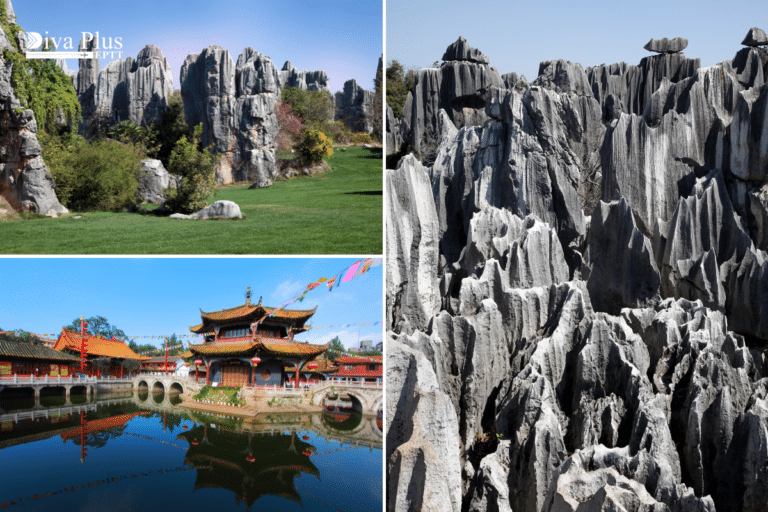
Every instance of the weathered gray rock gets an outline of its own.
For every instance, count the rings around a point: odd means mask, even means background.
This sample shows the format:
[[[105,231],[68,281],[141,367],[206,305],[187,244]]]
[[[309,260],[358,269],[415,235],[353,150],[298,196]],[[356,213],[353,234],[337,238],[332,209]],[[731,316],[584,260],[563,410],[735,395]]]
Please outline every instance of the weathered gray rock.
[[[749,88],[762,86],[766,81],[766,66],[768,63],[768,49],[761,47],[746,47],[739,50],[730,63],[732,68],[736,74],[739,82],[745,90]]]
[[[660,283],[659,272],[654,258],[651,242],[637,227],[631,209],[623,198],[608,203],[600,202],[592,214],[585,258],[590,271],[581,273],[587,277],[587,286],[593,306],[597,311],[603,311],[616,315],[625,307],[633,308],[650,306],[660,300],[659,289]]]
[[[586,69],[586,74],[591,85],[594,96],[603,108],[608,97],[612,95],[622,103],[626,113],[640,115],[644,112],[647,103],[665,78],[671,82],[675,83],[691,76],[701,67],[699,59],[687,59],[683,53],[673,53],[650,56],[641,60],[638,66],[621,63],[591,67]]]
[[[358,86],[354,79],[350,79],[345,82],[343,92],[337,92],[335,96],[335,103],[336,107],[335,120],[341,120],[352,130],[358,132],[373,133],[374,97],[373,92],[364,89]]]
[[[730,134],[731,151],[730,158],[730,171],[743,181],[768,181],[768,83],[759,88],[754,87],[739,94],[731,125]]]
[[[0,56],[0,118],[4,128],[0,133],[0,193],[16,211],[37,213],[53,217],[69,212],[56,198],[54,180],[41,156],[42,150],[37,139],[38,126],[32,111],[27,109],[17,113],[17,109],[21,109],[21,105],[13,90],[11,82],[12,63],[3,61]]]
[[[538,79],[522,92],[492,86],[461,96],[463,126],[439,98],[449,89],[461,90],[475,78],[444,86],[450,65],[484,66],[480,63],[447,60],[440,69],[421,70],[410,109],[397,128],[430,129],[436,143],[432,165],[420,166],[408,155],[388,178],[387,226],[398,226],[388,236],[398,253],[388,254],[388,323],[401,343],[421,355],[434,376],[434,386],[449,399],[458,424],[460,487],[465,510],[643,510],[666,511],[763,510],[768,455],[766,345],[768,334],[768,258],[761,248],[768,209],[763,203],[763,97],[761,49],[747,49],[753,60],[748,69],[727,61],[707,69],[677,53],[648,57],[638,66],[616,65],[584,70],[566,61],[543,62]],[[405,510],[419,503],[404,496],[447,491],[428,480],[439,467],[425,443],[405,437],[388,445],[397,479],[388,481],[388,510]],[[401,430],[410,431],[408,404],[388,402]],[[484,102],[485,121],[467,101]],[[416,282],[428,293],[406,298]],[[424,244],[424,219],[429,220],[429,244]],[[427,265],[415,264],[416,252],[427,256]],[[424,399],[437,418],[442,407]]]
[[[4,0],[5,4],[5,11],[7,19],[10,23],[16,23],[16,15],[14,10],[12,4],[11,0]]]
[[[138,200],[141,202],[160,203],[164,202],[164,193],[169,188],[179,188],[182,177],[171,175],[164,167],[161,160],[151,159],[141,161],[142,166],[139,172]]]
[[[437,280],[434,274],[438,264],[438,223],[427,172],[415,158],[407,156],[401,162],[397,170],[386,171],[387,208],[391,213],[386,226],[387,248],[387,286],[386,295],[390,310],[387,317],[387,326],[396,327],[399,332],[410,332],[414,329],[424,329],[429,319],[437,310],[439,303],[437,292]]]
[[[422,353],[390,338],[387,347],[395,347],[387,352],[387,364],[391,376],[387,388],[387,403],[396,405],[387,411],[387,422],[388,510],[429,510],[433,511],[448,510],[456,512],[461,511],[461,471],[459,463],[459,449],[458,426],[454,408],[447,396],[440,390],[432,368]]]
[[[79,69],[73,80],[73,85],[78,97],[81,107],[82,122],[79,129],[80,133],[88,137],[95,135],[110,117],[109,111],[99,111],[96,102],[96,94],[100,67],[99,60],[99,52],[96,48],[96,38],[87,41],[85,37],[80,40],[78,51],[92,51],[92,59],[79,59]]]
[[[198,55],[194,54],[187,57],[181,71],[182,93],[187,123],[192,126],[203,123],[203,145],[213,144],[214,153],[221,155],[216,174],[218,182],[251,181],[264,187],[278,172],[275,163],[276,137],[279,129],[274,111],[280,94],[277,70],[268,57],[248,48],[240,55],[236,69],[228,52],[221,47],[211,46]]]
[[[743,45],[754,47],[768,45],[768,35],[761,29],[756,27],[752,27],[749,31],[741,43]]]
[[[169,217],[180,219],[197,219],[220,218],[242,218],[242,215],[239,206],[234,202],[226,200],[220,200],[190,215],[178,214],[173,214]]]
[[[139,53],[135,61],[130,57],[124,60],[112,61],[99,73],[95,96],[95,107],[97,111],[109,116],[109,125],[125,120],[130,120],[140,125],[147,126],[159,120],[161,115],[167,108],[169,99],[173,92],[173,87],[171,70],[160,48],[148,44]]]
[[[386,154],[389,155],[394,154],[398,152],[403,141],[400,131],[400,119],[396,118],[392,109],[389,105],[386,105],[386,119],[385,134],[386,138],[385,142],[386,148]]]
[[[442,58],[443,61],[468,61],[483,64],[489,64],[489,58],[476,49],[471,47],[461,35],[458,40],[447,48]]]
[[[676,53],[681,52],[688,46],[688,40],[684,38],[676,37],[672,39],[664,38],[659,40],[651,39],[643,48],[651,52],[662,53]]]
[[[281,88],[292,87],[308,90],[317,90],[330,93],[328,82],[328,78],[326,72],[322,70],[312,71],[299,71],[292,65],[290,61],[286,61],[283,66],[282,70],[278,71],[278,75],[279,83]]]
[[[427,68],[419,70],[416,76],[412,102],[407,103],[403,115],[406,128],[404,138],[410,141],[413,148],[425,154],[433,154],[438,144],[437,114],[441,108],[445,110],[455,127],[459,129],[465,126],[478,126],[483,124],[488,118],[484,111],[485,101],[485,94],[491,86],[504,87],[504,83],[497,71],[489,66],[487,59],[478,51],[467,46],[462,37],[448,49],[441,68]]]

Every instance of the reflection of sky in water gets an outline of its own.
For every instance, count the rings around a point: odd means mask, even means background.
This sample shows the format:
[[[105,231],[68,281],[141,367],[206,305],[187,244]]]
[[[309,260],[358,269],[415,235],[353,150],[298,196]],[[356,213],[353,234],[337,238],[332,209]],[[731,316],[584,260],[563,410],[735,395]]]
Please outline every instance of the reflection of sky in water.
[[[62,433],[79,429],[79,414],[59,424],[44,420],[14,424],[13,436],[0,433],[0,444],[12,437],[18,440],[18,428],[25,427],[40,440],[0,449],[0,504],[9,503],[9,510],[96,510],[113,511],[156,510],[178,510],[246,510],[245,504],[229,490],[220,488],[203,488],[194,490],[198,469],[184,465],[189,444],[177,435],[195,430],[195,422],[171,412],[166,413],[166,429],[163,433],[163,413],[151,411],[149,416],[136,416],[128,420],[121,436],[118,429],[103,447],[89,446],[84,463],[80,462],[80,446],[71,440],[63,441]],[[297,439],[307,434],[310,439],[302,442],[312,445],[317,453],[309,458],[319,472],[319,477],[302,472],[293,478],[293,485],[301,498],[302,504],[276,496],[264,495],[253,504],[251,510],[382,510],[382,450],[325,440],[314,432],[299,430]],[[130,401],[126,406],[115,406],[88,413],[89,425],[98,420],[140,410]],[[29,501],[34,495],[57,494]],[[246,447],[248,434],[240,434]],[[216,416],[209,416],[209,423],[216,423]],[[224,454],[221,458],[226,462],[230,459]],[[101,432],[102,439],[109,436]]]

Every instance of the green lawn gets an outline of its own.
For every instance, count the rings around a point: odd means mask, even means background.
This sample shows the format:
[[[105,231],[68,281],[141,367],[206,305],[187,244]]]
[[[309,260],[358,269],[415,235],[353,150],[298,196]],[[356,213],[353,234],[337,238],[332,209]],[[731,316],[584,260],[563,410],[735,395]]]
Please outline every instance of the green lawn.
[[[333,170],[321,175],[278,182],[266,189],[250,190],[247,185],[229,187],[218,192],[209,202],[225,199],[239,204],[244,220],[178,220],[149,214],[94,212],[72,214],[58,219],[36,218],[0,223],[0,253],[21,254],[382,254],[382,159],[367,149],[350,147],[347,152],[335,151],[329,162]]]

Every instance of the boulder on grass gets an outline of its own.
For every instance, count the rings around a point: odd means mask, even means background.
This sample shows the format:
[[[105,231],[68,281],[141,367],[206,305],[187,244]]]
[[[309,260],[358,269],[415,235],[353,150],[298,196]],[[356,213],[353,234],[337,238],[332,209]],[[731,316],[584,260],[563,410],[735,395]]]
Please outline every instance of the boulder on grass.
[[[232,201],[224,200],[220,200],[198,211],[191,215],[178,214],[172,214],[170,218],[189,219],[225,218],[242,218],[242,214],[238,205]]]

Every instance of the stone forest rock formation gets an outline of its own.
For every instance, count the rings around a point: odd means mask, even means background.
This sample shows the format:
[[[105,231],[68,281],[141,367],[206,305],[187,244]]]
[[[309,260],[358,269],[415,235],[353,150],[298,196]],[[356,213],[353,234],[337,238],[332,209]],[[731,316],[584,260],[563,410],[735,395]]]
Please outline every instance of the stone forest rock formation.
[[[564,60],[542,62],[537,79],[519,88],[517,75],[498,75],[487,56],[461,38],[446,50],[441,68],[420,70],[399,124],[387,109],[387,143],[408,140],[424,162],[411,153],[386,172],[387,384],[387,510],[420,510],[548,512],[585,510],[765,512],[768,508],[768,113],[766,36],[753,27],[732,59],[707,68],[680,52],[688,42],[682,38],[651,40],[647,49],[656,52],[635,66],[622,63],[586,68]]]
[[[0,51],[0,123],[3,127],[0,131],[0,193],[15,210],[26,212],[31,212],[54,217],[69,211],[57,200],[53,178],[42,157],[42,150],[37,138],[38,126],[32,110],[22,109],[11,82],[12,62],[4,60]],[[11,21],[15,20],[15,14],[9,0],[5,0],[6,14]],[[11,45],[6,51],[17,51]]]
[[[364,89],[357,84],[356,80],[352,79],[345,82],[343,92],[337,92],[335,96],[336,111],[335,116],[335,120],[342,120],[352,131],[370,133],[373,131],[374,93]]]
[[[218,181],[225,183],[236,181],[251,181],[261,186],[269,186],[277,173],[275,162],[276,137],[278,129],[275,107],[280,98],[280,85],[278,73],[270,58],[257,52],[252,48],[246,48],[235,65],[228,51],[219,46],[210,46],[201,53],[189,55],[182,66],[180,78],[186,120],[191,127],[203,123],[202,142],[204,146],[212,145],[215,153],[221,156],[216,173]]]

